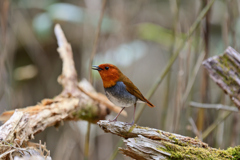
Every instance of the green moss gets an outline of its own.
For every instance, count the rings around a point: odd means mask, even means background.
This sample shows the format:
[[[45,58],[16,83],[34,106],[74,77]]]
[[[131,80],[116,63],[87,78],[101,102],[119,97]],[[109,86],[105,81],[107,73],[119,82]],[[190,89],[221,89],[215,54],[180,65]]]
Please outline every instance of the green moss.
[[[131,133],[133,129],[138,125],[135,124],[133,125],[132,125],[128,132],[129,133]]]
[[[189,144],[187,143],[183,143],[183,142],[178,140],[177,138],[176,140],[176,136],[172,134],[168,137],[168,138],[174,141],[176,145],[177,144],[181,146],[185,146]]]
[[[149,129],[148,127],[137,126],[137,128],[146,130],[150,130]]]
[[[232,93],[235,94],[237,91],[238,93],[239,86],[237,82],[236,83],[236,78],[240,76],[240,69],[236,64],[228,55],[224,54],[223,56],[220,56],[216,59],[218,63],[216,63],[212,62],[212,66],[213,66],[217,73],[222,79],[224,83],[228,85]],[[233,77],[235,76],[229,74],[230,71],[234,73],[236,77]]]
[[[86,120],[90,122],[94,122],[98,120],[99,119],[98,114],[98,109],[97,107],[92,105],[93,104],[87,104],[87,105],[83,107],[78,111],[73,113],[72,115],[77,118],[80,119]]]
[[[171,134],[168,138],[175,141],[175,142],[179,141],[176,139],[176,136]]]
[[[198,141],[200,141],[198,137],[196,136],[194,139]]]
[[[181,146],[167,142],[163,142],[162,140],[162,144],[166,147],[165,148],[161,147],[158,147],[157,149],[162,151],[167,152],[171,154],[171,158],[170,156],[169,159],[177,159],[200,160],[198,159],[207,160],[230,160],[228,159],[236,160],[240,159],[240,146],[238,146],[234,148],[230,148],[226,150],[221,150],[210,148],[205,148],[190,146]]]
[[[225,54],[223,56],[219,56],[218,61],[220,63],[216,64],[216,65],[223,69],[225,70],[223,70],[225,74],[223,75],[222,74],[224,73],[221,73],[221,76],[225,76],[224,77],[225,82],[226,80],[226,84],[234,85],[238,85],[237,83],[231,75],[230,77],[228,73],[229,71],[233,71],[237,74],[240,73],[240,68]]]
[[[234,160],[239,160],[240,158],[240,146],[237,146],[233,148],[231,147],[226,150],[226,152],[230,155],[232,155]]]
[[[230,58],[227,54],[223,54],[225,55],[219,57],[219,63],[220,61],[222,65],[226,67],[230,70],[236,70],[237,75],[239,72],[240,74],[240,69],[237,64],[236,66],[236,62],[233,61],[232,58]]]
[[[172,140],[177,144],[179,144],[179,140],[175,138],[177,137],[173,135],[169,136],[168,138]]]
[[[156,131],[158,132],[160,136],[162,136],[162,132],[159,130]]]

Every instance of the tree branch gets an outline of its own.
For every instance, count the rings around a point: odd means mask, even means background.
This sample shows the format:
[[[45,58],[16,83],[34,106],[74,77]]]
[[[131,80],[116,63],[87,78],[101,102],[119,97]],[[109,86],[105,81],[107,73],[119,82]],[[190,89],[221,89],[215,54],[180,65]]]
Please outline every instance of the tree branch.
[[[3,113],[0,117],[0,121],[5,121],[7,122],[0,127],[0,147],[0,156],[4,155],[4,157],[10,155],[10,153],[5,153],[13,147],[22,147],[28,140],[33,139],[35,134],[40,132],[44,130],[49,126],[58,125],[63,121],[68,120],[77,120],[81,119],[86,120],[90,122],[95,123],[99,120],[104,119],[109,114],[109,110],[118,112],[122,109],[116,106],[109,102],[106,96],[96,92],[92,86],[88,81],[84,80],[78,83],[77,78],[77,73],[74,64],[72,51],[71,46],[67,41],[63,32],[60,25],[56,25],[55,29],[55,33],[58,41],[59,46],[58,51],[63,62],[62,74],[58,77],[58,81],[63,87],[63,91],[58,95],[52,99],[43,99],[39,104],[21,109],[13,111],[8,111]],[[124,111],[122,115],[127,115]],[[5,143],[10,144],[14,145],[5,145]],[[18,149],[13,151],[19,151]]]
[[[193,107],[199,108],[212,109],[222,110],[234,112],[239,112],[239,109],[237,107],[224,105],[220,104],[210,104],[200,103],[194,102],[190,102],[189,105]]]
[[[110,122],[106,120],[102,120],[97,123],[104,131],[123,137],[126,148],[119,148],[120,152],[134,159],[142,160],[159,159],[170,159],[168,158],[175,159],[233,159],[239,155],[240,145],[234,148],[230,148],[226,150],[222,150],[209,147],[208,144],[205,143],[196,138],[192,138],[173,133],[166,132],[161,130],[158,130],[153,128],[143,127],[135,125],[131,126],[123,122]]]
[[[226,94],[228,94],[237,107],[240,108],[240,74],[239,76],[240,68],[240,54],[231,47],[228,47],[223,55],[211,57],[204,61],[203,64],[208,71],[210,76],[212,79],[214,81],[224,90]]]

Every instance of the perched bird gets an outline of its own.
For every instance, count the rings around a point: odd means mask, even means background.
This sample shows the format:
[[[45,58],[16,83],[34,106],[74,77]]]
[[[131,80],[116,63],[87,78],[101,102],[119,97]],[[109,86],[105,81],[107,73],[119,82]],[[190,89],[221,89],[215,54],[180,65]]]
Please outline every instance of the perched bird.
[[[134,123],[136,104],[138,102],[142,102],[147,103],[147,105],[151,107],[156,107],[146,99],[139,90],[131,81],[128,77],[127,77],[115,66],[111,64],[102,64],[98,66],[92,66],[92,69],[98,71],[102,79],[104,88],[105,89],[105,93],[109,100],[116,105],[122,107],[122,109],[112,121],[117,121],[117,119],[120,114],[124,109],[125,107],[129,107],[134,105],[134,111],[133,120],[131,124],[132,126]]]

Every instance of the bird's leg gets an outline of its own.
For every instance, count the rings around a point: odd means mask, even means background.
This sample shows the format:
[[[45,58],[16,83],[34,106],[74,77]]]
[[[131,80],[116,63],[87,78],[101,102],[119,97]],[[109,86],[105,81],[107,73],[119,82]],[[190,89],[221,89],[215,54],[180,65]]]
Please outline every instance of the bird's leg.
[[[135,116],[136,104],[135,102],[134,106],[134,110],[133,119],[132,123],[129,123],[129,125],[133,125],[134,124]]]
[[[122,109],[113,120],[109,120],[110,122],[117,121],[117,119],[120,114],[125,108],[124,106]]]

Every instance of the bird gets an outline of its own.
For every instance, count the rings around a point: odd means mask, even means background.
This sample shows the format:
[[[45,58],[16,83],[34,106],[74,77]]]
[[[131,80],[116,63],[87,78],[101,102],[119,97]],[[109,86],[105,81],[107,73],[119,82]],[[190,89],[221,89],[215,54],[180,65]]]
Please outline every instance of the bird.
[[[144,97],[140,91],[127,76],[124,75],[115,65],[106,63],[105,64],[101,64],[97,66],[92,66],[92,70],[97,70],[99,73],[103,82],[103,86],[107,97],[112,103],[122,108],[121,110],[113,120],[108,120],[111,122],[117,121],[117,119],[121,112],[127,107],[135,106],[134,107],[133,119],[132,123],[127,123],[133,126],[135,117],[136,103],[138,102],[142,103],[141,102],[145,103],[150,107],[156,107]]]

